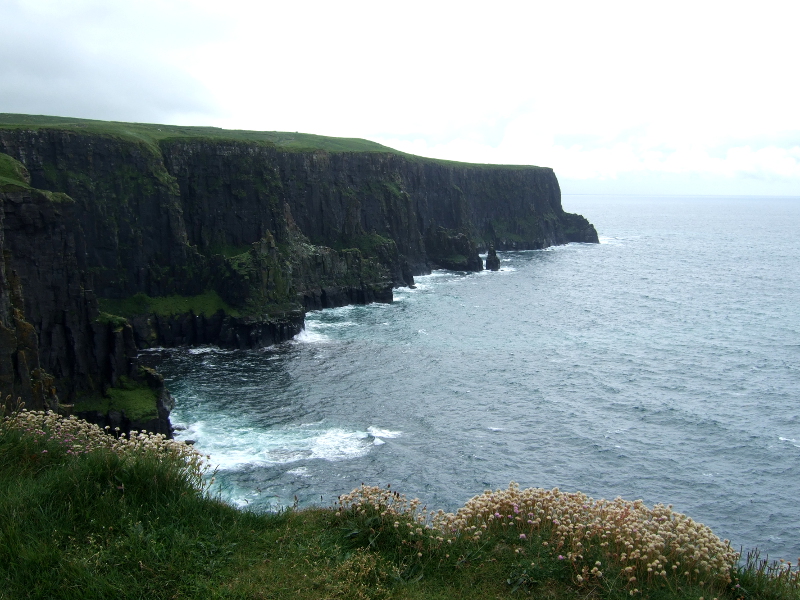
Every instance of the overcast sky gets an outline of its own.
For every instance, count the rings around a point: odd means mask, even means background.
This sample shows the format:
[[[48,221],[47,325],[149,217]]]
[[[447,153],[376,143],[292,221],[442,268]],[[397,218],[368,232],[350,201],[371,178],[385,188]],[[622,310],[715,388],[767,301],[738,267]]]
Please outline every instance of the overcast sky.
[[[436,2],[312,2],[224,0],[0,0],[0,111],[102,119],[303,132],[370,139],[414,154],[474,162],[532,164],[554,167],[565,193],[668,193],[800,195],[800,46],[797,35],[800,11],[796,0],[747,2],[658,1]]]

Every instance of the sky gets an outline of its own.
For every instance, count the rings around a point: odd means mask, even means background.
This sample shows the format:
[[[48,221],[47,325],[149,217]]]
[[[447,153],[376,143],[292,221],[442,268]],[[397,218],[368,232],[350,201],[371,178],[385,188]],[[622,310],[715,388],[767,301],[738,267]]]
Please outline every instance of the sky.
[[[0,112],[55,115],[107,120],[213,126],[236,129],[291,131],[368,139],[417,155],[480,163],[527,164],[553,167],[566,194],[693,194],[800,195],[800,45],[797,41],[798,1],[638,1],[418,2],[183,0],[0,0]]]

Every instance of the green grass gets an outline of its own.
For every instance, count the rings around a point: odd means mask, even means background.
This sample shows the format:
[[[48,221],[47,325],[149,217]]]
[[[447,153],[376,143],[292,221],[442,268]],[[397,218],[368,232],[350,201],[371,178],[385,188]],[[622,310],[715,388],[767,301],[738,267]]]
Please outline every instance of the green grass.
[[[335,249],[339,251],[354,249],[359,250],[365,257],[378,257],[389,249],[390,253],[396,246],[394,240],[384,237],[376,233],[370,233],[351,237],[345,241],[335,245]]]
[[[0,191],[12,192],[30,189],[28,182],[29,177],[24,166],[10,156],[0,152]]]
[[[180,139],[201,139],[219,141],[259,142],[290,150],[323,150],[331,152],[397,152],[390,148],[367,140],[355,138],[339,138],[310,134],[282,132],[270,132],[239,130],[227,130],[215,127],[191,126],[116,122],[53,116],[0,113],[0,128],[35,129],[50,128],[136,139],[155,146],[161,140]]]
[[[232,316],[239,316],[239,312],[230,306],[214,291],[207,291],[202,294],[194,296],[185,296],[175,295],[160,297],[151,297],[142,293],[123,299],[112,299],[102,298],[98,300],[102,312],[100,317],[107,320],[122,317],[127,319],[137,316],[151,314],[165,317],[193,312],[196,315],[202,315],[209,317],[221,310]],[[107,316],[103,317],[104,312]]]
[[[105,312],[100,312],[100,313],[96,321],[101,324],[111,325],[115,331],[121,331],[126,324],[128,324],[128,320],[126,318]]]
[[[517,528],[494,523],[476,543],[471,535],[431,534],[413,519],[413,512],[391,512],[386,493],[380,506],[359,502],[371,494],[351,494],[335,507],[285,511],[277,514],[259,514],[238,510],[209,495],[196,454],[184,444],[149,439],[120,443],[81,422],[39,417],[5,422],[0,428],[0,599],[173,599],[452,599],[476,598],[629,599],[632,587],[615,575],[609,565],[606,576],[579,581],[574,561],[559,558],[559,550],[544,543],[553,539],[546,529],[522,543]],[[698,578],[641,579],[634,597],[662,600],[692,598],[800,600],[800,586],[796,573],[754,558],[734,569],[733,583],[720,585]],[[611,561],[608,551],[596,545],[582,549],[587,561]]]
[[[95,411],[106,414],[110,411],[124,411],[128,418],[135,421],[146,421],[158,417],[157,406],[157,396],[153,389],[144,383],[136,382],[126,377],[120,377],[116,387],[109,388],[107,396],[97,395],[88,396],[78,399],[74,405],[74,412]]]
[[[31,189],[29,185],[23,182],[5,177],[0,176],[0,191],[5,192],[12,192],[23,191]]]
[[[421,157],[399,151],[365,139],[332,137],[313,134],[269,131],[230,130],[213,127],[116,122],[53,116],[0,113],[0,129],[23,129],[27,130],[50,129],[95,134],[144,142],[156,151],[159,142],[187,140],[218,142],[229,141],[263,144],[293,152],[324,151],[331,153],[350,152],[396,154],[414,162],[427,162],[463,168],[495,168],[515,170],[538,169],[542,167],[522,165],[500,165],[465,163]]]

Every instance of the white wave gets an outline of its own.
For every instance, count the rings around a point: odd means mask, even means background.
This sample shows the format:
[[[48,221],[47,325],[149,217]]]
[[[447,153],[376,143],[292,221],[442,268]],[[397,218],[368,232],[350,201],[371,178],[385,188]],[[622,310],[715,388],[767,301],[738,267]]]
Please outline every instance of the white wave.
[[[307,323],[305,328],[301,332],[294,336],[294,341],[301,343],[315,344],[330,341],[327,336],[315,330]]]
[[[449,278],[453,278],[453,272],[445,270],[436,270],[427,275],[415,276],[415,284],[419,290],[420,284],[424,285],[425,284],[434,283],[436,279]]]
[[[387,438],[396,438],[402,435],[402,431],[394,431],[371,426],[367,428],[368,434],[374,437]]]
[[[306,313],[306,320],[320,318],[324,314],[331,314],[335,315],[348,312],[357,309],[360,305],[352,304],[333,308],[326,308],[311,310]]]
[[[368,446],[365,446],[364,441],[369,435],[364,432],[351,432],[341,429],[331,429],[312,439],[311,450],[311,458],[316,458],[334,461],[364,456],[369,450]]]
[[[302,467],[297,467],[286,471],[287,474],[304,477],[308,477],[308,471],[307,467],[300,466]]]
[[[179,439],[194,439],[196,447],[201,453],[211,455],[210,463],[222,471],[237,470],[247,467],[276,465],[315,459],[334,461],[356,458],[366,455],[372,446],[370,434],[365,431],[354,431],[341,428],[325,428],[316,423],[271,429],[260,429],[221,420],[217,423],[195,422],[175,437]]]
[[[325,322],[317,321],[313,323],[313,329],[330,329],[350,327],[356,325],[356,323],[351,321],[329,322]]]
[[[220,349],[210,346],[202,346],[200,347],[188,348],[188,353],[194,355],[198,355],[202,354],[213,353]]]
[[[217,354],[221,355],[237,353],[237,349],[228,349],[222,348],[215,346],[202,346],[188,349],[189,354]]]
[[[362,305],[363,308],[367,310],[386,310],[392,308],[392,304],[388,303],[379,302],[375,302],[367,305]]]
[[[498,432],[499,431],[503,431],[503,428],[497,427],[488,427],[489,430],[492,431]]]
[[[795,447],[800,449],[800,442],[794,439],[790,438],[778,437],[779,441],[792,443],[791,444]]]
[[[377,446],[386,444],[385,443],[385,441],[378,437],[374,437],[373,441],[373,445]]]

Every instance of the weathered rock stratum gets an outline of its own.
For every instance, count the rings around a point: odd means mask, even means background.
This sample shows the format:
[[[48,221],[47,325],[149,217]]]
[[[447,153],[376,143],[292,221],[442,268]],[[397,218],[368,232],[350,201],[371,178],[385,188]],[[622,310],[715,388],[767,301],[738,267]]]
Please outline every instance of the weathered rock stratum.
[[[260,347],[291,338],[302,329],[304,311],[348,304],[392,301],[392,287],[413,284],[413,277],[440,268],[470,271],[483,269],[480,250],[535,249],[571,242],[597,242],[596,229],[582,216],[563,212],[557,178],[549,168],[466,164],[419,158],[366,141],[306,135],[119,123],[21,115],[0,115],[0,248],[0,393],[22,398],[33,408],[71,404],[83,415],[103,415],[105,422],[130,428],[142,422],[163,430],[170,400],[156,376],[137,364],[136,351],[144,347],[207,344],[238,348]],[[134,398],[138,390],[150,390],[157,403],[150,412],[139,410],[138,421],[113,406],[114,398]]]

